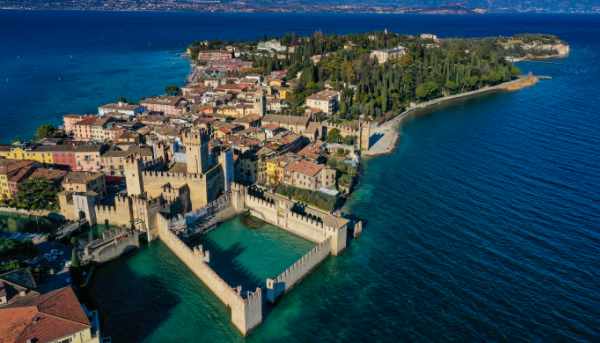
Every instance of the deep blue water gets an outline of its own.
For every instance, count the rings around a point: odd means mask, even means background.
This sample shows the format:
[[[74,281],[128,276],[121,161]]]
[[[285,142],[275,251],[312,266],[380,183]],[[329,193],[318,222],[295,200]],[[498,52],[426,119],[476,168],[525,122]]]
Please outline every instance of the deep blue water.
[[[521,64],[522,69],[553,77],[530,89],[471,100],[416,118],[403,127],[401,143],[393,154],[366,162],[359,188],[348,207],[369,222],[364,233],[341,257],[330,258],[283,299],[247,341],[272,341],[600,341],[600,62],[600,16],[537,16],[533,15],[468,17],[454,16],[204,14],[0,12],[0,99],[3,105],[0,136],[28,135],[39,122],[56,120],[63,112],[93,111],[97,104],[123,95],[134,98],[161,92],[166,83],[181,83],[187,72],[187,63],[177,56],[191,39],[247,39],[288,32],[352,32],[386,28],[403,33],[433,32],[443,36],[507,35],[520,32],[546,32],[558,34],[572,45],[569,59]],[[99,270],[96,278],[99,306],[104,316],[120,319],[108,321],[105,330],[117,342],[242,341],[230,325],[224,308],[160,243]]]

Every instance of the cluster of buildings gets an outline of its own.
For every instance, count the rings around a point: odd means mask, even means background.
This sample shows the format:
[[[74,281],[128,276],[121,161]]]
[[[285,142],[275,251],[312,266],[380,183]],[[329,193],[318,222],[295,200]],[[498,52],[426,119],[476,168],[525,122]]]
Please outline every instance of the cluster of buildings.
[[[157,96],[143,99],[137,104],[120,102],[101,105],[95,114],[68,114],[63,117],[62,136],[31,143],[0,146],[0,200],[5,202],[15,197],[23,182],[31,178],[43,178],[55,183],[60,191],[57,195],[60,213],[68,220],[76,222],[84,219],[90,224],[110,224],[146,233],[150,240],[170,220],[186,213],[203,209],[224,194],[237,194],[238,211],[257,204],[269,217],[274,205],[246,194],[245,186],[260,185],[273,191],[280,185],[335,196],[350,189],[339,187],[338,181],[341,171],[328,161],[334,158],[341,163],[357,164],[360,152],[369,148],[370,123],[366,121],[339,122],[334,119],[340,100],[340,91],[325,89],[306,98],[304,115],[286,115],[287,101],[292,89],[285,78],[287,71],[275,71],[268,75],[239,74],[253,65],[239,58],[234,50],[202,50],[188,84],[181,88],[180,95]],[[0,342],[96,342],[99,336],[95,316],[81,306],[70,287],[42,294],[11,281],[3,280],[0,275]],[[321,245],[312,258],[322,260],[332,250],[336,255],[342,240],[345,247],[345,222],[334,218],[331,224],[290,212],[292,202],[272,193],[289,213],[290,231],[299,225],[306,233],[319,232],[318,236],[308,237]],[[277,41],[268,41],[257,48],[268,53],[280,53],[283,48]],[[327,138],[334,130],[337,137],[352,137],[351,144],[327,144]],[[320,218],[329,218],[329,213],[319,213]]]
[[[108,184],[123,184],[126,177],[129,158],[140,162],[142,171],[180,175],[184,178],[205,173],[214,166],[222,166],[223,179],[249,185],[258,183],[272,187],[282,184],[313,191],[337,192],[336,170],[325,164],[332,153],[332,145],[325,142],[329,132],[334,129],[343,137],[354,136],[354,145],[346,148],[349,152],[369,149],[370,123],[360,121],[340,123],[331,119],[337,110],[340,99],[339,91],[326,89],[307,97],[304,116],[286,115],[287,99],[293,88],[288,85],[285,71],[275,71],[268,75],[245,74],[241,76],[227,68],[237,60],[235,51],[221,50],[203,50],[198,53],[198,61],[191,81],[181,89],[181,95],[144,98],[137,104],[120,102],[101,105],[95,114],[68,114],[63,117],[63,128],[66,138],[45,140],[35,144],[8,145],[0,146],[0,194],[5,199],[10,198],[24,179],[34,176],[50,178],[60,183],[65,191],[71,192],[68,180],[80,180],[102,174]],[[180,189],[186,183],[165,179],[165,183],[157,185],[173,192],[186,192]],[[284,48],[276,41],[261,42],[258,48],[276,53]],[[342,155],[356,163],[357,154]],[[205,195],[191,194],[197,199],[211,200]],[[193,167],[195,162],[201,161],[202,168]],[[153,189],[153,194],[168,195]],[[224,182],[221,188],[226,191],[229,187]],[[215,72],[215,66],[225,70]]]

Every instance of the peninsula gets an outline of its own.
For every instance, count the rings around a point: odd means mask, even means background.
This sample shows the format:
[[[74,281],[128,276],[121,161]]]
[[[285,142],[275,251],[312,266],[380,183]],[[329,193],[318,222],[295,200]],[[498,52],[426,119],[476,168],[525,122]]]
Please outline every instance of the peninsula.
[[[17,216],[24,214],[57,222],[61,228],[34,235],[12,234],[2,238],[2,270],[11,272],[36,266],[36,244],[52,241],[71,252],[70,271],[76,287],[85,286],[95,266],[139,247],[139,235],[150,241],[160,239],[228,309],[233,326],[244,336],[264,320],[267,310],[330,255],[341,255],[350,239],[359,237],[363,228],[361,220],[340,210],[357,182],[362,158],[391,151],[397,140],[397,126],[409,115],[444,102],[492,92],[516,90],[537,83],[535,75],[523,76],[513,62],[525,59],[566,57],[569,45],[550,35],[525,35],[476,39],[439,39],[435,34],[403,35],[385,31],[347,35],[327,35],[317,32],[307,37],[289,34],[282,37],[251,42],[198,41],[191,44],[185,51],[193,67],[185,86],[166,85],[164,94],[133,101],[124,98],[99,106],[96,114],[65,114],[62,127],[40,126],[33,141],[0,146],[0,192],[3,210]],[[224,281],[208,249],[193,242],[235,215],[265,222],[314,244],[311,249],[284,270],[249,289]],[[93,332],[89,341],[99,340],[100,333],[85,327]]]

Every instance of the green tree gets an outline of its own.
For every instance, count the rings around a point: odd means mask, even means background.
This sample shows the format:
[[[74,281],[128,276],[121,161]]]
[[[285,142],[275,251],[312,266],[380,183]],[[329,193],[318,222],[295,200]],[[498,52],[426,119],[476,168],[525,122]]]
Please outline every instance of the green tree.
[[[421,99],[422,100],[427,100],[432,98],[436,96],[439,90],[439,87],[437,83],[433,81],[428,81],[426,82],[421,84],[417,86],[415,95],[416,94],[417,98]]]
[[[40,178],[29,178],[20,184],[17,192],[11,202],[12,206],[29,210],[52,210],[56,208],[57,202],[57,193],[59,192],[59,188],[52,182],[46,179]]]
[[[57,132],[57,128],[50,124],[43,124],[36,129],[35,137],[37,140],[41,140],[41,139],[54,137]]]
[[[119,96],[117,99],[117,102],[126,103],[128,103],[128,99],[127,98],[123,96]]]
[[[178,96],[182,94],[182,92],[180,88],[176,85],[169,85],[165,87],[165,93],[170,96]]]
[[[335,128],[333,128],[327,132],[327,142],[332,143],[339,143],[342,139],[339,129]]]

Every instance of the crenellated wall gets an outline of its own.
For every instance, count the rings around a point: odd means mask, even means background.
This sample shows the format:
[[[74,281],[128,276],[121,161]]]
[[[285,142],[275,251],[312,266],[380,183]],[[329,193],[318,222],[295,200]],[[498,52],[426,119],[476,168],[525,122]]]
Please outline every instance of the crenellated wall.
[[[287,216],[286,227],[283,228],[288,231],[304,238],[311,241],[319,243],[327,239],[328,235],[328,232],[322,222],[317,221],[311,218],[290,211],[286,214]]]
[[[271,302],[275,302],[278,297],[283,294],[288,292],[292,287],[300,281],[329,255],[331,243],[330,240],[332,238],[328,238],[314,247],[312,249],[275,278],[266,280],[266,298]]]
[[[315,209],[310,209],[314,216],[310,216],[299,214],[291,210],[295,202],[278,195],[265,192],[264,196],[267,200],[249,194],[245,186],[237,184],[232,184],[232,204],[236,211],[241,212],[248,210],[250,214],[264,221],[281,228],[293,234],[316,243],[320,243],[329,238],[330,246],[330,251],[333,255],[337,255],[345,249],[347,236],[347,220]],[[325,222],[334,223],[329,225]],[[317,216],[321,220],[316,220]]]
[[[254,292],[248,291],[242,295],[241,287],[233,288],[228,285],[208,264],[209,258],[209,253],[200,246],[192,250],[170,230],[171,222],[158,213],[157,218],[158,233],[161,240],[213,293],[218,298],[231,310],[231,320],[235,327],[245,336],[252,329],[262,322],[262,290],[258,287]]]
[[[117,226],[125,226],[129,227],[131,223],[132,214],[131,201],[129,197],[117,196],[114,200],[114,205],[95,205],[96,220],[98,224],[103,224],[107,221],[111,224]]]
[[[151,171],[143,171],[141,174],[145,192],[151,199],[161,195],[165,184],[169,183],[174,187],[178,188],[187,185],[190,191],[190,198],[192,209],[195,210],[201,208],[209,202],[207,190],[207,180],[205,176],[201,175],[190,175],[179,173],[175,173]]]

